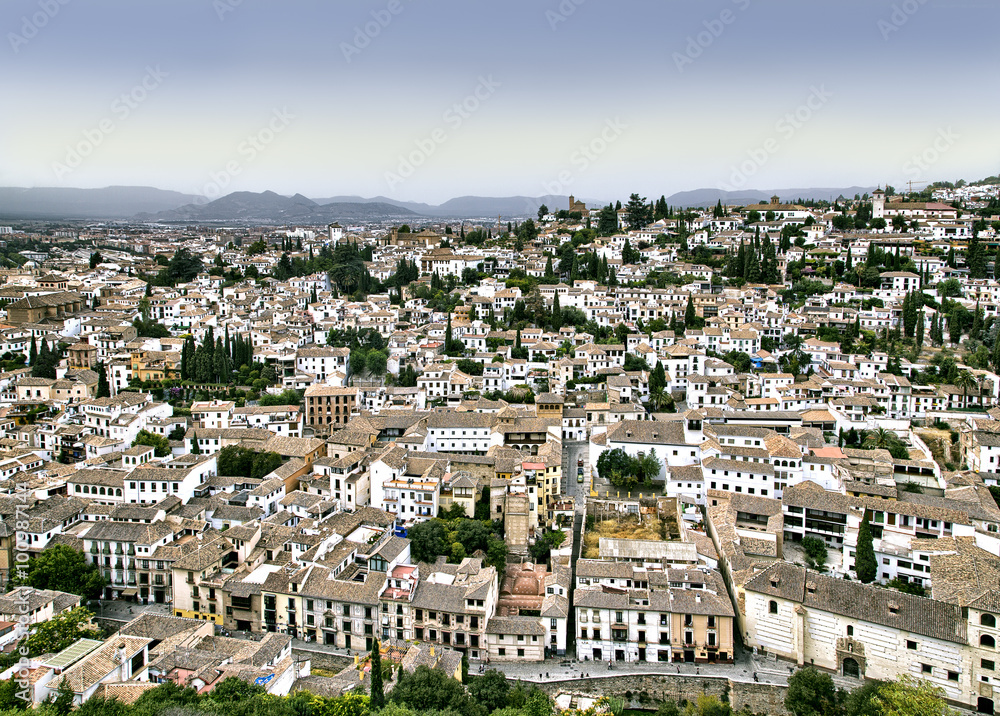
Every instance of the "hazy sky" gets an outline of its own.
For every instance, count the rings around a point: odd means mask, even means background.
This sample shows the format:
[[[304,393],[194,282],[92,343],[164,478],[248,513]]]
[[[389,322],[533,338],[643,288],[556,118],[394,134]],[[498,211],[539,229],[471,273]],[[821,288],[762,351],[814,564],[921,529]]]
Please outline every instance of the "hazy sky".
[[[995,37],[1000,5],[993,0],[617,0],[375,0],[4,0],[0,5],[0,69],[6,102],[0,116],[0,186],[101,186],[136,183],[215,197],[233,190],[272,190],[321,198],[347,193],[436,203],[454,196],[568,193],[591,199],[626,198],[633,190],[650,197],[687,189],[842,186],[983,177],[997,172],[1000,155]]]

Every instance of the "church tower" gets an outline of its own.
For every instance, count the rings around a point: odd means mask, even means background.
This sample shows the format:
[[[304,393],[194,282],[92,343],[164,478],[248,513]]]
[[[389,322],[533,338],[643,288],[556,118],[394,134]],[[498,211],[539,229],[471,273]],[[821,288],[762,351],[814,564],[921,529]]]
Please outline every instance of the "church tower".
[[[885,215],[885,192],[879,187],[872,193],[872,219],[883,219]]]

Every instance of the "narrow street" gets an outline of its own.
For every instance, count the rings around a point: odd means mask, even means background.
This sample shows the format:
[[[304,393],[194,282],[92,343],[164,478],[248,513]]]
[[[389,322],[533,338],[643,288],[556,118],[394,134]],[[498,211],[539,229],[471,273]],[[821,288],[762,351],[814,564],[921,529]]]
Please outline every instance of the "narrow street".
[[[583,504],[585,499],[589,495],[590,483],[590,467],[588,457],[588,442],[563,442],[562,474],[563,478],[562,494],[574,497],[579,510]],[[578,476],[579,462],[582,458],[583,462],[584,478],[584,483],[578,482]]]

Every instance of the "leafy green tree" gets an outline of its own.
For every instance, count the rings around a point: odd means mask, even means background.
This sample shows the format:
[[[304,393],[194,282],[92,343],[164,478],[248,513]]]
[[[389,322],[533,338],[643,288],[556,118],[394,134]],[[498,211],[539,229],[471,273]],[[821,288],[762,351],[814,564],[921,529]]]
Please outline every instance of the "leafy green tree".
[[[282,457],[277,453],[272,451],[258,454],[253,458],[250,475],[251,479],[262,479],[280,466],[283,462]]]
[[[907,674],[903,674],[894,681],[884,683],[878,690],[873,699],[880,716],[953,716],[957,713],[946,704],[943,690],[923,680],[918,680]]]
[[[807,568],[818,571],[825,571],[827,558],[827,544],[821,539],[812,536],[802,538],[801,545],[806,556]]]
[[[443,525],[438,520],[428,520],[415,525],[408,530],[407,536],[410,540],[411,555],[413,562],[433,562],[439,556],[446,553],[447,547],[446,533]]]
[[[293,389],[287,389],[277,394],[271,394],[269,393],[262,395],[259,401],[259,405],[268,407],[279,406],[293,406],[302,404],[302,393]]]
[[[386,373],[387,365],[387,356],[383,351],[373,350],[368,352],[366,359],[366,368],[369,374],[377,377],[381,377]]]
[[[498,573],[503,573],[506,564],[508,553],[508,548],[504,540],[493,536],[488,539],[487,556],[484,564],[488,566],[492,566],[497,569]]]
[[[602,452],[597,461],[597,466],[600,477],[614,484],[624,480],[632,474],[632,459],[622,448],[617,448],[612,450],[606,450]]]
[[[11,586],[27,585],[40,589],[62,591],[80,595],[90,599],[98,599],[107,583],[95,565],[88,563],[83,553],[67,545],[55,545],[45,549],[36,557],[29,559],[27,573],[23,578],[20,572],[15,572],[11,579]]]
[[[855,571],[859,580],[864,583],[871,583],[876,579],[878,567],[873,545],[873,538],[867,513],[863,519],[859,529],[855,563]]]
[[[66,677],[63,677],[59,682],[55,697],[51,703],[52,711],[58,716],[68,716],[73,709],[75,697],[74,691]]]
[[[145,430],[141,430],[133,441],[132,446],[149,446],[154,448],[156,457],[164,457],[170,455],[171,451],[168,438]]]
[[[31,701],[19,697],[20,687],[14,678],[0,681],[0,711],[14,711],[25,710],[30,706]]]
[[[195,278],[203,269],[202,261],[199,257],[195,256],[185,247],[179,247],[170,260],[166,268],[167,277],[171,285],[189,282]]]
[[[103,263],[103,258],[100,252],[95,252],[90,255],[89,262],[89,269],[93,270],[101,263]]]
[[[481,676],[475,677],[468,686],[468,692],[474,700],[484,706],[489,713],[505,707],[510,689],[510,685],[503,673],[496,670],[490,669]]]
[[[100,629],[90,623],[94,613],[83,607],[76,607],[64,611],[49,620],[36,624],[29,636],[25,638],[23,645],[28,650],[28,655],[32,657],[60,651],[81,638],[88,638],[93,639],[100,638]]]
[[[798,670],[789,679],[784,703],[786,708],[795,716],[839,716],[845,695],[837,691],[831,676],[810,666]]]
[[[412,673],[404,674],[390,694],[390,701],[403,704],[419,712],[431,710],[450,710],[463,716],[487,716],[487,709],[471,697],[460,682],[448,676],[439,670],[432,669],[426,665],[421,665]]]

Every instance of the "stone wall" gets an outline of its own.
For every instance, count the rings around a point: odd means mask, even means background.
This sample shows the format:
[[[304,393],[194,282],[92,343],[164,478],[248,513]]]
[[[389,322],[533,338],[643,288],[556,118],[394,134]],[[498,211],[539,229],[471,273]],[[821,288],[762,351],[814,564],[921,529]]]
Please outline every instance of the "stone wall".
[[[670,700],[678,702],[685,700],[692,701],[703,695],[727,698],[736,712],[747,708],[751,713],[773,716],[786,716],[788,713],[783,705],[786,687],[752,682],[734,681],[726,677],[659,674],[643,675],[632,674],[617,676],[596,676],[581,679],[555,680],[535,684],[552,696],[562,693],[571,693],[594,696],[611,695],[626,697],[626,692],[631,692],[631,708],[655,708],[655,702]],[[639,697],[644,691],[649,700],[644,703]]]
[[[317,651],[293,648],[292,652],[294,658],[301,660],[311,660],[311,668],[315,669],[318,668],[327,671],[338,672],[353,663],[353,658],[321,651]]]

